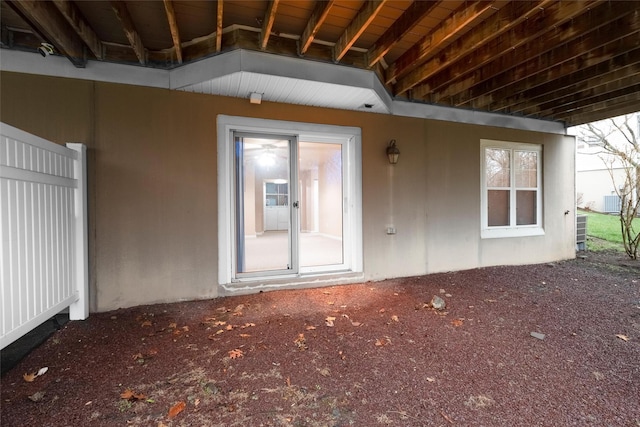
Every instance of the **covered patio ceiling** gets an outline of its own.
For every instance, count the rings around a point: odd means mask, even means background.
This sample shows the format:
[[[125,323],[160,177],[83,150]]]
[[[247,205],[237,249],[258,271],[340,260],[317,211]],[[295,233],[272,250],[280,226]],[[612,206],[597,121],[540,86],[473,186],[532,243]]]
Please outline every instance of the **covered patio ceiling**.
[[[89,67],[95,61],[178,72],[170,88],[205,93],[248,97],[250,92],[259,92],[267,100],[389,113],[389,101],[405,101],[562,122],[571,126],[640,110],[640,1],[558,1],[554,0],[518,1],[302,0],[135,1],[1,0],[1,48],[35,53],[47,42],[53,47],[53,55],[63,55],[77,68]],[[239,58],[230,51],[251,52],[252,69],[245,64],[225,71],[225,64]],[[375,76],[375,83],[354,84],[363,74]],[[179,70],[200,63],[199,71],[180,74]],[[352,78],[328,78],[337,71]],[[203,64],[214,68],[203,74]],[[259,65],[274,62],[281,64],[270,67]]]

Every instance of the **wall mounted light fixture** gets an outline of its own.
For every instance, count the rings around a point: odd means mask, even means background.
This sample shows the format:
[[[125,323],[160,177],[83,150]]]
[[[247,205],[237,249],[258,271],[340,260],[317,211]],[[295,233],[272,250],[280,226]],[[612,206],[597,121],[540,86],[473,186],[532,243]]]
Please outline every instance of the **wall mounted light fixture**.
[[[396,146],[396,140],[392,139],[389,143],[386,150],[386,153],[390,164],[397,164],[400,152],[400,151]]]
[[[262,94],[254,92],[253,91],[250,95],[249,99],[251,104],[261,104],[262,98]]]

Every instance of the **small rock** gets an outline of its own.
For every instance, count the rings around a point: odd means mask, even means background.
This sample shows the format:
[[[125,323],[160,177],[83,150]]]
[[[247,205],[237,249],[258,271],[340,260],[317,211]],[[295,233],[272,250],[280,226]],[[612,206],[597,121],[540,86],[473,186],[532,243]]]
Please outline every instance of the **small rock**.
[[[535,332],[531,332],[530,335],[535,338],[542,340],[544,340],[545,336],[546,335],[541,333]]]
[[[38,402],[40,401],[44,398],[45,394],[45,392],[39,391],[27,397],[34,402]]]
[[[443,299],[438,296],[433,296],[433,297],[430,303],[431,307],[437,310],[444,310],[446,307],[446,303]]]

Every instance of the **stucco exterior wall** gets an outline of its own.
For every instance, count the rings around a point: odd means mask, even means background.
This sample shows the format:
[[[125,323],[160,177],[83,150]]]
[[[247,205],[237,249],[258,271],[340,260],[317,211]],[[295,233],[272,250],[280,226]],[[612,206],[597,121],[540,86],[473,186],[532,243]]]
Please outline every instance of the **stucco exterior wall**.
[[[253,105],[245,100],[133,86],[2,72],[0,120],[57,143],[82,142],[89,146],[91,310],[102,311],[148,303],[217,297],[217,221],[216,120],[217,114],[360,127],[362,131],[362,184],[364,255],[364,280],[374,280],[494,265],[544,262],[575,257],[574,197],[575,193],[575,160],[573,139],[557,135],[413,118],[268,103]],[[480,138],[543,144],[544,197],[544,236],[502,239],[480,239],[480,142]],[[395,138],[401,151],[399,164],[390,166],[384,154],[387,142]],[[395,236],[384,233],[388,224],[398,228]]]

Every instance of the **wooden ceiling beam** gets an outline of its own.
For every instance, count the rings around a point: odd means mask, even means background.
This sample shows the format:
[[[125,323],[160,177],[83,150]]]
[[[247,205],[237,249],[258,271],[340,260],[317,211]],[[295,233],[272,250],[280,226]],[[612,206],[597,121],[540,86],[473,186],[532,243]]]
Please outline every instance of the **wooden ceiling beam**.
[[[164,5],[171,34],[173,42],[176,58],[179,65],[183,63],[181,43],[179,32],[179,28],[177,22],[176,16],[172,0],[164,0]]]
[[[405,11],[385,32],[368,51],[368,66],[371,67],[377,63],[391,48],[409,33],[432,11],[442,2],[440,1],[423,1],[419,0],[413,2]]]
[[[591,103],[583,108],[577,109],[556,115],[553,120],[561,120],[566,122],[568,126],[573,126],[618,116],[639,111],[640,107],[640,92],[632,92],[618,97],[595,103]]]
[[[630,99],[624,101],[620,100],[614,104],[608,104],[599,105],[596,110],[580,111],[576,111],[571,114],[559,118],[566,123],[566,126],[575,126],[583,124],[602,120],[615,117],[622,115],[634,113],[640,111],[640,94],[630,95]]]
[[[300,38],[300,56],[304,55],[315,38],[315,36],[326,19],[331,9],[335,2],[335,0],[330,0],[326,1],[317,1],[313,11]]]
[[[77,67],[85,67],[86,61],[83,42],[68,24],[66,20],[52,3],[34,0],[21,0],[19,1],[7,1],[7,3],[17,14],[21,16],[37,35],[44,41],[50,43],[55,46],[56,50],[64,55]]]
[[[69,0],[53,0],[53,3],[62,15],[98,60],[103,60],[104,56],[102,43],[99,38],[91,27],[87,22],[75,4]]]
[[[613,99],[619,98],[630,93],[640,92],[640,80],[636,75],[628,78],[607,83],[603,85],[588,88],[587,90],[577,92],[569,96],[557,99],[556,101],[545,104],[539,106],[539,110],[536,114],[545,117],[555,117],[570,111],[583,108],[593,104]]]
[[[505,98],[491,104],[491,110],[509,113],[521,113],[525,115],[537,113],[543,105],[548,104],[558,99],[599,86],[626,79],[640,79],[640,48],[595,65],[541,84],[532,78],[527,80],[532,82],[533,87],[527,88],[521,92]]]
[[[222,43],[223,21],[223,0],[218,0],[217,3],[216,27],[216,52],[221,52]]]
[[[387,84],[391,83],[399,77],[413,70],[430,57],[434,56],[452,43],[459,37],[460,33],[466,30],[468,26],[485,19],[497,11],[493,1],[480,1],[476,0],[464,4],[429,33],[422,38],[394,62],[387,70],[385,79]],[[400,94],[405,91],[397,93]]]
[[[360,9],[358,13],[345,30],[334,46],[333,60],[338,63],[346,53],[358,39],[375,18],[388,0],[367,0]]]
[[[415,97],[421,97],[431,93],[429,99],[434,102],[441,99],[452,98],[451,104],[457,105],[465,99],[470,104],[470,100],[493,92],[485,86],[492,80],[512,69],[517,69],[525,64],[529,64],[528,69],[541,71],[541,65],[537,63],[538,58],[555,49],[568,60],[583,53],[584,45],[574,45],[579,42],[584,33],[599,28],[601,23],[606,26],[621,15],[617,13],[601,11],[609,3],[604,3],[593,9],[583,8],[583,2],[556,2],[549,6],[543,15],[529,20],[503,37],[470,54],[462,61],[441,71],[419,86],[415,87],[412,92]],[[501,80],[503,86],[525,79],[530,73],[513,76],[511,81]],[[509,47],[519,40],[526,40],[526,43],[519,43],[516,50]],[[580,50],[571,51],[563,46],[571,46]],[[554,59],[546,68],[555,65],[558,61]],[[627,2],[612,2],[616,5]],[[538,36],[532,39],[531,35]]]
[[[145,47],[135,27],[125,2],[121,0],[111,0],[110,4],[121,24],[124,32],[140,64],[145,65],[146,61]]]
[[[279,0],[270,0],[265,15],[262,25],[262,30],[260,34],[260,49],[265,50],[267,46],[275,19]]]

